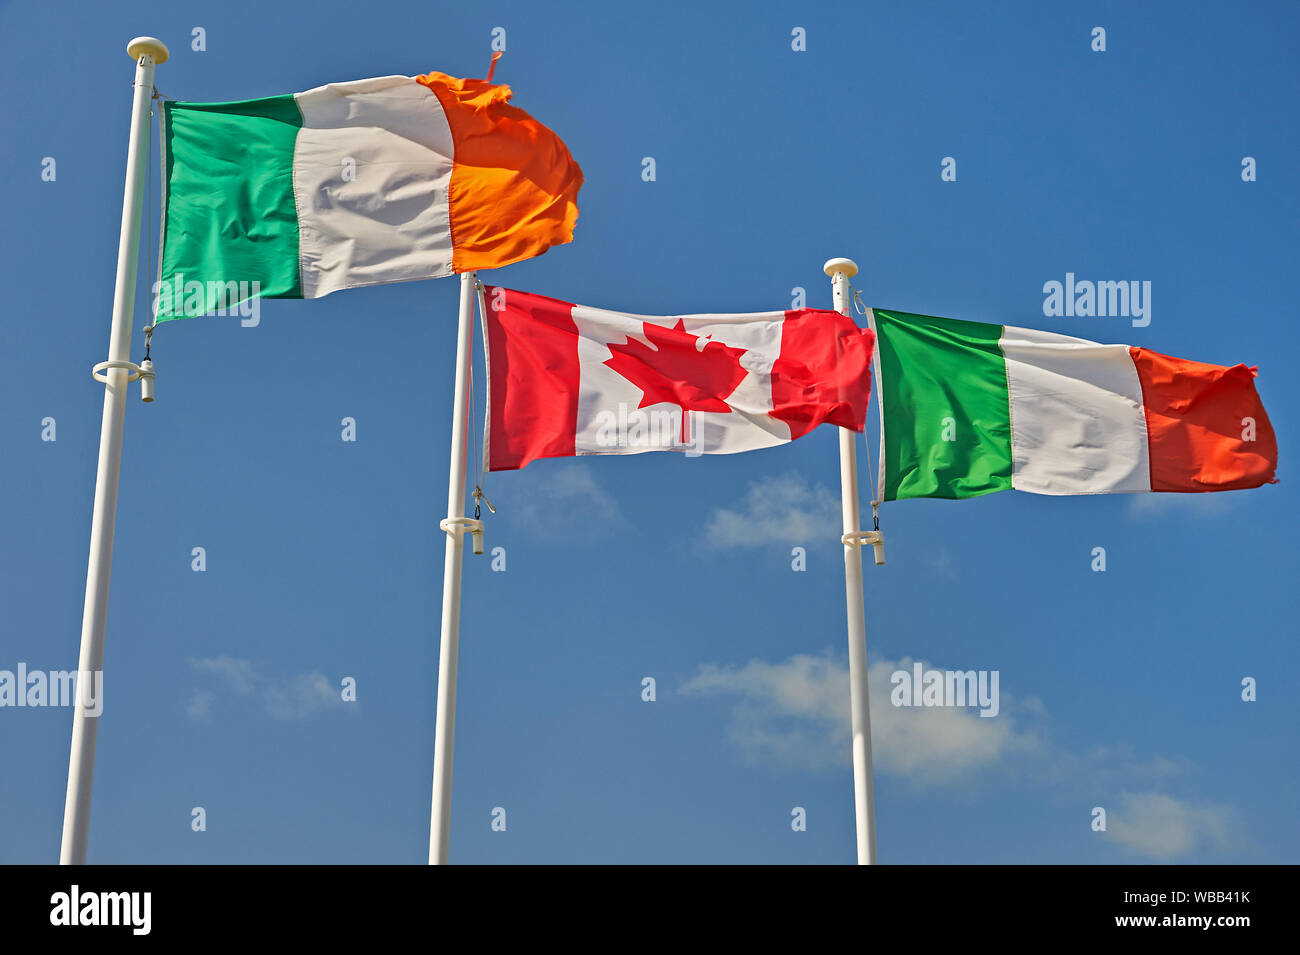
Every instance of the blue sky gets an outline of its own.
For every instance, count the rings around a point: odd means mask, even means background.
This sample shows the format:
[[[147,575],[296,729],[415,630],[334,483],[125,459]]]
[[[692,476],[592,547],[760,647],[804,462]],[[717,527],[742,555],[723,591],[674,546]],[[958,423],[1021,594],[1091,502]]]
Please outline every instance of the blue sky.
[[[1253,363],[1281,445],[1280,485],[1222,495],[1056,499],[1006,492],[964,502],[906,501],[882,507],[890,563],[866,569],[868,648],[873,670],[879,860],[886,863],[1296,862],[1298,852],[1295,494],[1287,466],[1296,435],[1294,283],[1300,201],[1294,45],[1300,10],[1292,3],[886,4],[322,3],[7,3],[0,7],[0,191],[7,214],[0,432],[0,669],[75,669],[103,388],[88,373],[106,354],[132,75],[126,40],[153,33],[172,47],[155,84],[177,100],[239,100],[394,72],[483,76],[494,26],[507,29],[498,80],[565,140],[586,174],[575,242],[484,280],[587,304],[649,314],[783,309],[801,286],[810,305],[830,307],[824,260],[852,256],[868,305],[1046,329],[1220,364]],[[91,862],[425,862],[427,845],[457,282],[444,280],[263,303],[257,328],[221,317],[170,323],[155,334],[158,402],[128,405],[89,858]],[[506,571],[466,557],[451,857],[456,863],[619,862],[850,863],[854,858],[851,776],[844,733],[846,653],[835,432],[825,427],[790,446],[693,460],[670,454],[538,463],[489,478],[488,547],[506,547]],[[0,709],[0,862],[51,862],[58,856],[71,720],[67,708]],[[1000,715],[888,707],[888,672],[904,661],[1000,672]],[[1152,282],[1152,323],[1139,329],[1123,318],[1044,318],[1042,285],[1065,277]],[[724,532],[725,513],[765,516],[749,543]],[[1091,831],[1092,807],[1108,809],[1108,832]],[[807,572],[790,569],[794,545],[807,547]],[[344,677],[357,680],[357,703],[338,699]],[[1242,678],[1258,680],[1258,701],[1241,701]],[[357,442],[340,440],[342,417],[357,420]],[[940,181],[942,157],[956,159],[957,181]],[[807,831],[791,830],[791,808],[807,810]],[[490,830],[493,808],[507,809],[506,832]],[[206,809],[207,831],[191,831],[192,808]],[[641,701],[644,676],[657,680],[657,701]],[[1258,181],[1242,182],[1245,156],[1257,160]],[[206,30],[206,52],[190,49],[193,27]],[[55,418],[57,441],[41,441],[43,418]],[[1090,569],[1096,546],[1106,547],[1107,571]]]

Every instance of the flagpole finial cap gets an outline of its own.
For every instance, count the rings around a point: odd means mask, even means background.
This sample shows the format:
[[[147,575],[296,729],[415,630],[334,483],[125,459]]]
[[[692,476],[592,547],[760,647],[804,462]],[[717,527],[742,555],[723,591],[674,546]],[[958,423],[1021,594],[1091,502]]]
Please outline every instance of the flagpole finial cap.
[[[833,258],[825,263],[824,268],[824,272],[829,276],[833,277],[838,273],[842,273],[850,278],[854,276],[858,273],[858,268],[855,262],[847,258]]]
[[[128,43],[127,52],[137,62],[142,55],[150,55],[156,65],[168,61],[169,51],[166,45],[159,39],[147,36],[134,38]]]

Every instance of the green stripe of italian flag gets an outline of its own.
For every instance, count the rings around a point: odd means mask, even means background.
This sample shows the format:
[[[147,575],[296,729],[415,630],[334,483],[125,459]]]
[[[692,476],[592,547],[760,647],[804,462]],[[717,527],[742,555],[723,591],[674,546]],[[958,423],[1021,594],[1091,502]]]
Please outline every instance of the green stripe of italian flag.
[[[1161,491],[1213,491],[1256,487],[1274,481],[1277,459],[1276,437],[1255,387],[1255,369],[1240,365],[1226,367],[1168,357],[1143,348],[1102,344],[1043,331],[873,309],[872,322],[877,335],[877,389],[881,418],[881,500],[918,497],[967,498],[1007,488],[1052,495]]]

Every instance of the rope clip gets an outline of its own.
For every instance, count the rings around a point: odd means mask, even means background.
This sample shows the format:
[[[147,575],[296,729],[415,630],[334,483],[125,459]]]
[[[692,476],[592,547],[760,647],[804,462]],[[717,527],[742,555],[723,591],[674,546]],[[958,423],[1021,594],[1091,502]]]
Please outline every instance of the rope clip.
[[[862,301],[861,295],[861,291],[848,282],[849,287],[853,294],[853,303],[855,311],[859,314],[865,316],[867,312],[866,308]]]
[[[479,517],[479,505],[480,501],[487,507],[490,513],[495,514],[496,510],[491,501],[487,499],[480,486],[476,486],[471,494],[475,500],[475,517]]]

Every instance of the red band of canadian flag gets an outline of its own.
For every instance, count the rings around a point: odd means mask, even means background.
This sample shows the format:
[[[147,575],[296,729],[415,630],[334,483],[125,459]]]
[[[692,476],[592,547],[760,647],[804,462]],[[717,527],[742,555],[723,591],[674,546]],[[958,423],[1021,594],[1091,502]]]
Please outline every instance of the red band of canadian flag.
[[[788,442],[825,423],[862,431],[869,397],[873,333],[834,311],[803,309],[762,313],[644,316],[593,308],[500,287],[486,287],[484,323],[488,357],[489,403],[486,453],[489,471],[517,469],[540,457],[674,450],[692,454],[741,452]]]

